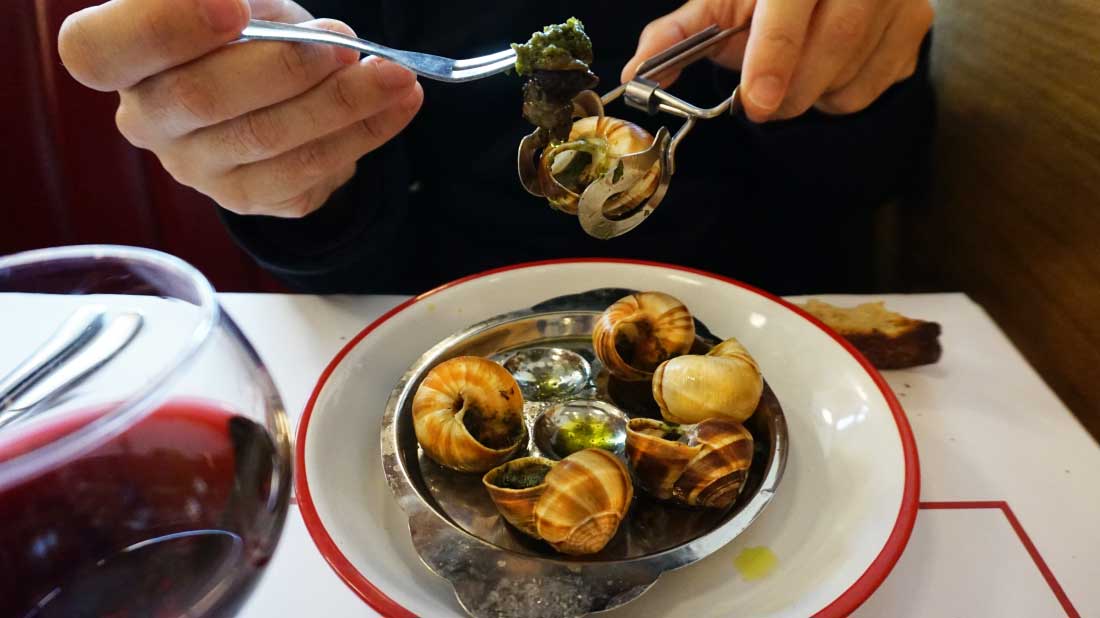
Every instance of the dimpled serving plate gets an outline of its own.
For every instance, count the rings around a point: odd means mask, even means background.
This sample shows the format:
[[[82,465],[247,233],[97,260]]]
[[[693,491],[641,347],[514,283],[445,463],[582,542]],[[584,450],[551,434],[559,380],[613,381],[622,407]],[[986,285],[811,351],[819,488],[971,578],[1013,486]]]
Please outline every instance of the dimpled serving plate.
[[[691,564],[731,541],[763,511],[780,482],[787,453],[786,423],[775,395],[767,387],[755,412],[745,424],[754,437],[754,462],[738,499],[729,509],[693,509],[658,502],[636,489],[631,508],[614,538],[598,553],[580,557],[570,557],[524,535],[505,523],[482,485],[481,474],[458,473],[436,464],[422,452],[412,428],[411,400],[422,379],[436,364],[461,355],[485,356],[507,365],[517,352],[550,348],[570,350],[588,360],[589,378],[576,392],[549,395],[541,401],[525,400],[525,416],[528,432],[527,454],[555,457],[535,440],[535,426],[540,414],[564,398],[595,399],[610,403],[631,417],[660,417],[646,383],[623,383],[609,377],[592,350],[592,329],[604,308],[636,290],[606,288],[552,299],[530,308],[491,318],[445,339],[422,355],[395,387],[383,420],[381,452],[389,485],[408,516],[413,543],[426,566],[452,583],[463,607],[473,616],[571,617],[621,606],[646,591],[663,572]],[[721,341],[697,321],[697,346],[701,351]]]

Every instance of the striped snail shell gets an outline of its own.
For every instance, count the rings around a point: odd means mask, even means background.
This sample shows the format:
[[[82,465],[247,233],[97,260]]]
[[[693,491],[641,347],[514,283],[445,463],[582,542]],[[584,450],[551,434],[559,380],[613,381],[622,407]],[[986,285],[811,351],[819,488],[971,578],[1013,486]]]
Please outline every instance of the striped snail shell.
[[[510,373],[498,364],[488,359],[474,356],[460,356],[439,364],[428,373],[417,389],[412,404],[414,430],[419,443],[429,457],[441,465],[463,472],[483,472],[509,459],[525,443],[527,432],[523,417],[523,397],[518,385]]]
[[[641,487],[656,498],[690,506],[725,509],[734,503],[747,478],[753,455],[753,437],[740,423],[724,418],[712,418],[693,425],[675,426],[651,419],[640,418],[628,422],[626,449],[628,459]]]
[[[647,291],[632,294],[619,300],[606,309],[593,328],[593,350],[613,376],[626,381],[647,381],[661,363],[688,352],[695,340],[695,327],[693,318],[685,305],[677,299],[662,292]]]
[[[517,528],[530,536],[543,540],[560,552],[571,555],[585,555],[599,552],[615,536],[632,502],[633,486],[630,474],[625,465],[614,455],[603,449],[590,448],[576,452],[557,462],[537,457],[525,457],[508,462],[489,471],[483,478],[483,483],[502,516]]]

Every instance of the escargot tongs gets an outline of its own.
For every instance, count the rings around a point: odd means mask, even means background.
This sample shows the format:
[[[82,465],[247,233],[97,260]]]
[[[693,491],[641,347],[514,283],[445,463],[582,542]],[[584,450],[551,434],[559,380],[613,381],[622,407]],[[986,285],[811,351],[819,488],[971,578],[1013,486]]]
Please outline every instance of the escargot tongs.
[[[603,116],[605,106],[622,96],[627,105],[653,115],[662,112],[683,118],[684,122],[673,137],[665,126],[660,128],[650,148],[621,157],[618,165],[587,186],[579,198],[578,215],[582,227],[591,237],[609,239],[626,233],[644,221],[662,201],[675,168],[675,150],[699,119],[711,119],[727,113],[733,114],[742,108],[737,87],[728,98],[712,108],[700,108],[665,91],[653,78],[667,71],[683,68],[706,56],[711,47],[749,28],[748,24],[726,29],[713,25],[648,59],[640,65],[634,79],[617,87],[601,97],[591,90],[582,91],[573,100],[575,117]],[[642,179],[657,160],[661,162],[659,183],[651,196],[625,217],[609,218],[604,211],[604,204],[611,198],[629,188]],[[549,135],[541,127],[523,139],[519,147],[518,164],[521,183],[530,194],[545,197],[538,185],[538,155],[549,143]]]

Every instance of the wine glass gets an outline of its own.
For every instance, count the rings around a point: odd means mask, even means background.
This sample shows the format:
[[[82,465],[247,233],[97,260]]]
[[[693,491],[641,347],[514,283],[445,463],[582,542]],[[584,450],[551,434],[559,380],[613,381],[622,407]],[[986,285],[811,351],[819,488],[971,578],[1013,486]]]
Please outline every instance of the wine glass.
[[[0,617],[231,617],[245,600],[276,548],[288,507],[291,483],[290,441],[284,407],[266,367],[230,317],[219,307],[211,285],[198,271],[176,257],[141,248],[98,245],[43,249],[0,258],[0,377],[36,352],[71,316],[97,315],[99,329],[88,326],[86,343],[37,383],[0,407],[0,437]],[[121,323],[141,326],[93,372],[44,397],[40,391],[80,363]]]

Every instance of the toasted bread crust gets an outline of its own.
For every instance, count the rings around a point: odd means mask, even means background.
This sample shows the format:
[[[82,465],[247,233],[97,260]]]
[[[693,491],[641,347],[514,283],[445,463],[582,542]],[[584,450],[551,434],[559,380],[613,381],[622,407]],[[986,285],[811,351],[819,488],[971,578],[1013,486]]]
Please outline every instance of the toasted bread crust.
[[[870,303],[850,308],[839,308],[817,300],[810,300],[802,307],[837,332],[861,352],[878,369],[900,369],[938,362],[943,351],[938,340],[942,327],[937,323],[911,318],[886,310],[883,303]]]
[[[941,329],[938,323],[924,322],[899,336],[889,337],[879,332],[841,334],[850,342],[878,369],[899,369],[938,362],[942,352],[938,339]]]

